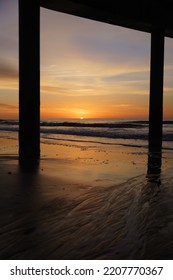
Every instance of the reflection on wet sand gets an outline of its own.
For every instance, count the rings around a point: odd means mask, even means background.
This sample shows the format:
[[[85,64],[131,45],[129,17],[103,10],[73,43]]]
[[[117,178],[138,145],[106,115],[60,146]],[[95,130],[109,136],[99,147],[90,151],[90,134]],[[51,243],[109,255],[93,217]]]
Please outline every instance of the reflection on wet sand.
[[[42,168],[46,170],[50,160],[45,161],[44,165],[38,166],[33,170],[19,166],[18,168],[17,162],[10,167],[11,160],[1,161],[1,183],[0,194],[1,200],[0,209],[1,213],[0,218],[0,258],[3,259],[173,259],[173,192],[172,188],[173,184],[173,177],[169,174],[162,174],[161,169],[161,153],[153,156],[150,152],[148,159],[148,167],[147,174],[139,175],[128,180],[124,183],[116,183],[111,186],[94,186],[74,181],[67,178],[58,177],[58,170],[56,170],[57,175],[50,176],[49,172],[42,172]],[[55,161],[53,166],[58,166]],[[10,174],[7,170],[11,170]]]
[[[160,174],[161,172],[162,156],[161,152],[149,152],[148,157],[148,175],[151,174]]]

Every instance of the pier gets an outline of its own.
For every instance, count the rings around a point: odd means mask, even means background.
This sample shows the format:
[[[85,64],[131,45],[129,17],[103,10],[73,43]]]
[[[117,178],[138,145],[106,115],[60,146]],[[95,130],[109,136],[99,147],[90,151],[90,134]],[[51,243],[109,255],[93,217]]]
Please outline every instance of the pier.
[[[173,38],[173,27],[172,8],[170,2],[165,0],[157,2],[153,0],[139,1],[117,1],[109,0],[105,1],[101,0],[33,0],[28,1],[24,0],[19,0],[19,157],[21,161],[30,160],[38,160],[40,156],[40,7],[41,7],[85,18],[141,31],[151,33],[151,51],[150,74],[150,92],[149,125],[149,153],[160,153],[162,148],[162,132],[163,110],[163,87],[164,65],[164,40],[165,36]]]

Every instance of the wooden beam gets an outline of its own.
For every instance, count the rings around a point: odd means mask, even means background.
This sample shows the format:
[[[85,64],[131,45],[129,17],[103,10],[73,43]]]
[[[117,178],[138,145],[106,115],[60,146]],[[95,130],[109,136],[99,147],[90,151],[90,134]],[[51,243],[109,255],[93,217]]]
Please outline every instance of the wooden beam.
[[[161,28],[154,28],[151,34],[151,58],[150,81],[150,96],[149,119],[149,152],[152,153],[160,153],[162,148],[162,134],[163,112],[163,85],[164,63],[164,30]]]
[[[27,1],[23,0],[19,0],[19,156],[21,161],[31,161],[39,158],[40,154],[40,7],[39,0],[33,0]]]
[[[73,15],[94,20],[124,27],[137,30],[151,33],[153,22],[157,22],[160,26],[164,25],[165,32],[165,36],[173,38],[173,27],[172,6],[172,2],[167,0],[161,1],[150,0],[144,1],[139,1],[133,0],[129,1],[101,0],[40,0],[40,6],[49,9]]]

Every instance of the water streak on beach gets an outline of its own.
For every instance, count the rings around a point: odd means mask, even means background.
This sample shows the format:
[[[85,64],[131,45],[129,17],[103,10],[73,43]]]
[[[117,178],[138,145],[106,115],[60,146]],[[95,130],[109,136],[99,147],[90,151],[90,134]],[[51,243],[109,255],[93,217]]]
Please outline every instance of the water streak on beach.
[[[39,165],[31,169],[22,167],[18,163],[18,120],[0,120],[0,174],[1,180],[0,195],[1,199],[0,208],[0,259],[173,259],[173,180],[172,176],[173,156],[173,135],[172,120],[164,121],[163,149],[161,154],[157,155],[152,159],[148,152],[148,122],[144,120],[52,120],[41,122],[41,159]],[[156,171],[156,175],[151,173]],[[159,162],[157,171],[157,162]]]
[[[93,187],[88,185],[76,184],[59,180],[54,180],[49,177],[35,175],[29,173],[21,174],[15,173],[10,175],[13,177],[13,181],[9,182],[9,175],[3,176],[4,184],[6,181],[6,189],[0,189],[1,196],[4,197],[0,207],[1,213],[1,226],[0,233],[1,237],[0,248],[0,258],[3,259],[173,259],[173,242],[172,238],[173,232],[173,193],[172,188],[173,182],[172,177],[149,176],[141,175],[133,178],[122,184],[115,184],[109,187]]]

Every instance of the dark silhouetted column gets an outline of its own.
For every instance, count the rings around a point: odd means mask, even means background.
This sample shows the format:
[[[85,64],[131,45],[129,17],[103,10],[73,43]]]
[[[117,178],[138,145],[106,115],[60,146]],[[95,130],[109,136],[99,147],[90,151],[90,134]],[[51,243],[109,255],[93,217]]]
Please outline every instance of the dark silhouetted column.
[[[21,161],[26,161],[29,163],[34,160],[39,159],[40,155],[40,9],[39,0],[19,0],[19,156]]]
[[[162,133],[163,111],[163,84],[164,62],[164,30],[161,28],[154,28],[151,34],[151,58],[150,81],[150,97],[149,120],[149,153],[161,153],[162,145]]]

